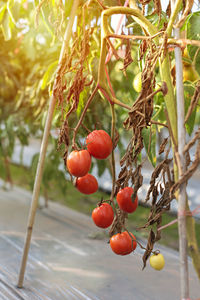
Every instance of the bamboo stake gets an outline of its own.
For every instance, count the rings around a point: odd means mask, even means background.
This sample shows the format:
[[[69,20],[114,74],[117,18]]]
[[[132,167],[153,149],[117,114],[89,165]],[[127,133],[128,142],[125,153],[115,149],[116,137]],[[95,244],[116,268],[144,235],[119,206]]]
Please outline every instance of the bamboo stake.
[[[180,186],[178,197],[178,220],[179,242],[180,269],[180,279],[181,295],[181,299],[189,299],[189,280],[188,269],[187,246],[187,241],[186,216],[185,212],[186,212],[187,197],[186,190],[186,182]],[[178,151],[180,158],[181,166],[181,170],[179,169],[179,177],[182,176],[181,171],[182,170],[183,174],[186,170],[186,164],[184,152],[184,148],[186,143],[186,135],[184,123],[185,114],[184,99],[183,73],[182,55],[180,47],[176,47],[175,50],[176,74],[176,81],[177,115],[178,139]],[[180,39],[180,29],[175,27],[174,32],[175,38]],[[175,6],[176,0],[172,0],[172,7]]]
[[[18,283],[18,288],[22,288],[23,286],[24,277],[30,245],[33,227],[36,213],[40,189],[44,164],[48,143],[48,139],[49,135],[54,111],[56,103],[56,98],[54,94],[55,89],[57,85],[58,76],[57,75],[54,83],[52,97],[51,95],[49,106],[43,137],[40,150],[40,154],[35,179],[33,192],[31,205],[29,213],[27,228],[23,254],[19,276]],[[69,44],[70,36],[71,38],[72,29],[76,13],[77,8],[80,0],[74,0],[72,8],[71,13],[65,33],[61,51],[60,54],[58,66],[57,70],[57,74],[65,52]]]

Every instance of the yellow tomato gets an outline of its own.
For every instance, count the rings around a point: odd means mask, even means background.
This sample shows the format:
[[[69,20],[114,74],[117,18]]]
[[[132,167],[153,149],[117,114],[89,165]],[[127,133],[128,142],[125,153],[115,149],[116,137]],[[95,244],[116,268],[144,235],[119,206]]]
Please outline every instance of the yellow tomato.
[[[183,58],[185,58],[186,60],[183,59],[183,65],[186,66],[191,66],[191,59],[188,53],[187,48],[185,48],[183,54]]]
[[[142,86],[142,80],[141,76],[142,74],[141,72],[137,74],[134,78],[133,82],[133,86],[136,92],[139,93],[141,92]]]
[[[160,252],[159,254],[155,254],[151,255],[150,259],[150,263],[151,267],[155,269],[156,270],[162,270],[165,264],[165,260],[163,255]]]

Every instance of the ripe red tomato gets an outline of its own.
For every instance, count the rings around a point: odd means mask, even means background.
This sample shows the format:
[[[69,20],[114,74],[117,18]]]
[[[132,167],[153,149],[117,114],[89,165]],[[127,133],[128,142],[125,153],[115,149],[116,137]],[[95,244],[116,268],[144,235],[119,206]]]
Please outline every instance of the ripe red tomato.
[[[126,212],[129,213],[131,213],[135,211],[138,205],[138,199],[137,195],[135,199],[132,199],[133,189],[132,187],[125,187],[125,188],[120,190],[117,194],[117,202],[120,208],[121,209]]]
[[[125,255],[129,254],[136,249],[137,245],[136,239],[134,235],[131,233],[129,234],[126,230],[125,232],[119,233],[112,236],[110,240],[110,244],[112,251],[118,255]],[[130,236],[131,234],[132,238]]]
[[[86,175],[90,169],[91,163],[91,157],[88,151],[86,150],[81,150],[79,151],[75,150],[70,153],[67,159],[67,167],[70,173],[75,176],[78,177],[80,177]]]
[[[90,154],[94,157],[98,159],[104,159],[108,157],[112,151],[113,148],[112,141],[109,135],[103,130],[94,130],[87,136],[86,141],[87,148]]]
[[[105,228],[109,227],[112,223],[114,219],[114,213],[112,208],[110,204],[106,203],[102,203],[102,204],[94,209],[92,213],[92,218],[97,227]]]
[[[93,175],[89,174],[88,174],[84,176],[76,179],[76,187],[81,193],[86,194],[90,194],[95,193],[98,189],[98,183],[96,179]]]

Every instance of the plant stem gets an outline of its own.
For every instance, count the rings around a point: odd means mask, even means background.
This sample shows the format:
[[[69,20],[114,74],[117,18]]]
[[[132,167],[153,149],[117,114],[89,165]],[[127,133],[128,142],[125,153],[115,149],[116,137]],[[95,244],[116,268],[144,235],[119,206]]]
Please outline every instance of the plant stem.
[[[111,155],[112,167],[112,192],[111,197],[113,200],[114,196],[115,187],[116,175],[115,162],[114,149],[113,150]],[[111,138],[114,146],[115,136],[115,128],[116,124],[115,115],[114,105],[111,105],[112,121],[111,134]]]
[[[108,28],[106,24],[106,18],[114,14],[122,14],[131,15],[141,27],[145,28],[149,35],[154,35],[158,33],[157,29],[146,19],[140,11],[139,9],[130,8],[128,7],[116,6],[107,9],[102,12],[102,25],[104,32],[108,30],[105,29]]]
[[[118,218],[118,214],[115,206],[114,199],[115,185],[116,177],[115,160],[114,150],[113,148],[111,155],[111,162],[112,180],[112,186],[111,199],[110,199],[112,203],[114,212],[115,212],[115,214]],[[115,115],[114,105],[110,104],[112,117],[111,137],[114,146],[115,134],[115,128],[116,124]]]
[[[170,17],[166,31],[167,35],[170,36],[171,36],[172,31],[173,27],[174,24],[178,14],[182,0],[176,0],[175,4],[174,5],[172,13]]]
[[[72,146],[75,150],[76,147],[76,145],[75,141],[77,132],[80,126],[81,125],[85,115],[90,104],[99,88],[97,84],[96,86],[88,100],[86,104],[79,120],[75,128],[74,129],[73,137],[72,142]]]
[[[186,204],[187,200],[186,193],[186,183],[183,183],[180,187],[178,197],[178,220],[179,242],[180,268],[180,276],[181,294],[181,298],[185,299],[189,298],[189,280],[188,271],[187,248],[186,220],[185,211],[186,213]],[[185,117],[184,93],[183,78],[183,69],[181,49],[177,46],[175,49],[176,75],[176,83],[177,105],[177,112],[178,116],[177,120],[178,128],[178,150],[180,161],[179,176],[182,176],[186,169],[186,162],[184,153],[184,149],[186,142],[186,135],[184,123]],[[180,38],[180,28],[174,29],[175,38]]]
[[[5,182],[8,182],[9,183],[12,188],[13,186],[13,182],[10,169],[10,163],[9,158],[6,154],[4,157],[5,173],[6,173]]]
[[[197,241],[196,237],[195,222],[194,218],[191,216],[187,216],[186,219],[187,236],[188,240],[188,249],[189,253],[191,256],[193,264],[194,267],[196,272],[199,279],[200,281],[200,255]],[[186,210],[189,211],[189,207],[188,202],[187,200],[186,206]]]
[[[120,105],[128,109],[130,108],[118,100],[114,98],[107,88],[105,70],[105,64],[107,52],[106,45],[107,42],[106,39],[108,35],[113,33],[109,31],[108,18],[108,17],[113,15],[114,14],[125,14],[132,15],[133,17],[139,25],[147,31],[151,36],[155,36],[155,41],[158,45],[158,37],[156,36],[158,33],[157,29],[143,16],[139,9],[127,8],[129,7],[115,6],[117,7],[112,7],[104,10],[101,15],[101,48],[99,65],[98,74],[98,84],[108,95],[112,101],[112,102]]]
[[[168,40],[168,44],[177,45],[179,45],[181,47],[185,47],[187,45],[191,45],[195,46],[200,47],[200,41],[198,40],[180,39],[182,38],[177,39],[179,38],[174,39],[176,38],[169,38]]]
[[[177,116],[176,101],[174,93],[174,88],[172,82],[170,70],[169,55],[167,52],[166,56],[162,62],[161,63],[161,59],[159,63],[160,65],[160,69],[161,77],[162,81],[166,82],[168,90],[168,93],[164,96],[166,107],[169,115],[170,125],[171,123],[173,134],[176,141],[177,139]]]
[[[18,282],[18,287],[21,288],[23,287],[24,275],[26,267],[29,249],[31,240],[32,232],[34,224],[38,201],[44,165],[48,142],[48,138],[50,131],[53,115],[54,110],[56,103],[56,98],[54,94],[55,88],[56,90],[58,77],[57,75],[54,83],[52,96],[50,100],[47,118],[46,120],[44,132],[41,146],[39,159],[37,167],[32,198],[31,207],[29,213],[26,236],[24,247],[23,255],[22,259]],[[58,75],[59,68],[63,58],[65,51],[68,47],[72,31],[72,27],[73,25],[76,12],[79,2],[79,0],[74,0],[67,28],[66,29],[63,42],[58,65],[57,74]]]
[[[162,34],[162,32],[160,32],[156,34],[151,36],[145,36],[129,35],[125,35],[121,34],[120,36],[120,34],[110,33],[105,37],[109,38],[124,39],[131,40],[129,39],[134,40],[149,40],[154,38],[157,37],[157,36]],[[175,40],[176,39],[172,40],[175,41]]]

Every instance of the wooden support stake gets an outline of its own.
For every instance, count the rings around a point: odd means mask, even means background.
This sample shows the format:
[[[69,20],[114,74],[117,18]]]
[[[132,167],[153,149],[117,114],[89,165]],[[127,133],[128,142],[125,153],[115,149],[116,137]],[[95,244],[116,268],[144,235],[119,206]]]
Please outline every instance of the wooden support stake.
[[[189,285],[188,266],[187,247],[186,224],[186,206],[187,200],[186,187],[186,183],[183,183],[180,187],[178,197],[178,220],[179,242],[180,268],[180,279],[181,295],[181,299],[189,299]],[[176,47],[175,50],[176,74],[176,84],[177,106],[177,116],[178,138],[178,151],[180,159],[181,167],[179,170],[179,179],[182,175],[181,173],[186,171],[186,162],[184,153],[184,149],[186,142],[186,135],[184,121],[185,117],[184,96],[183,76],[183,72],[182,55],[180,47]],[[174,32],[175,38],[180,39],[180,29],[175,27]],[[172,0],[172,8],[176,1]]]
[[[54,95],[54,91],[57,85],[57,75],[54,83],[52,96],[50,99],[49,107],[42,141],[40,150],[40,154],[35,179],[33,192],[31,205],[29,213],[27,228],[23,254],[19,276],[18,283],[17,287],[21,288],[23,287],[24,275],[26,267],[27,261],[30,245],[33,227],[36,213],[40,191],[40,189],[44,164],[48,143],[48,139],[51,127],[53,115],[56,103],[56,98]],[[65,33],[59,60],[57,72],[58,74],[59,67],[62,61],[65,51],[68,47],[71,35],[77,8],[80,0],[74,0],[72,8],[71,13]]]

